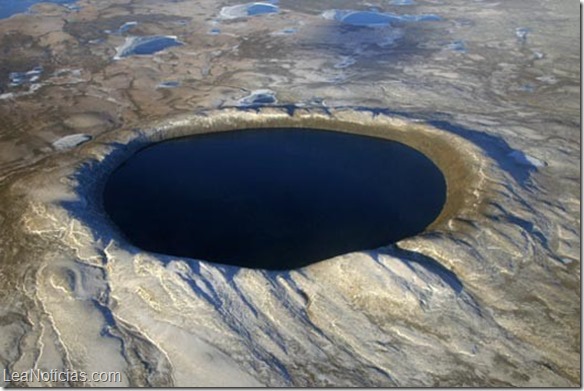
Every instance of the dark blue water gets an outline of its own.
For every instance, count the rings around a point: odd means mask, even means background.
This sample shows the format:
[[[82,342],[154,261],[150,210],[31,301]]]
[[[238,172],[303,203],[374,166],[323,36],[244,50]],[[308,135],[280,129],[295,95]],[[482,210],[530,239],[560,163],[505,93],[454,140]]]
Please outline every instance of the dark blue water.
[[[132,54],[143,55],[149,55],[163,50],[169,47],[181,45],[175,39],[166,37],[160,37],[156,39],[146,40],[136,45],[134,49]]]
[[[241,106],[250,106],[265,105],[276,104],[277,100],[273,92],[253,92],[249,96],[242,98],[239,102]]]
[[[69,4],[75,3],[76,0],[15,0],[0,0],[0,19],[4,19],[16,14],[21,13],[27,12],[31,6],[40,3]]]
[[[399,18],[390,15],[377,12],[372,12],[364,11],[362,12],[353,12],[348,14],[341,19],[342,23],[351,24],[349,25],[366,27],[375,26],[388,26],[391,22],[395,21],[399,21]]]
[[[147,36],[136,38],[132,45],[124,50],[120,55],[120,57],[126,57],[134,55],[150,55],[175,46],[180,46],[183,44],[174,37],[162,36]]]
[[[272,13],[277,13],[279,12],[279,8],[277,6],[269,4],[265,4],[257,3],[258,4],[253,4],[248,7],[247,9],[247,13],[249,16],[253,16]]]
[[[380,139],[326,131],[299,129],[271,129],[238,131],[190,137],[163,142],[141,150],[122,165],[110,177],[104,190],[104,206],[111,218],[134,245],[149,251],[253,268],[276,269],[293,269],[348,252],[376,248],[419,233],[439,215],[445,201],[446,187],[443,175],[431,161],[419,152],[400,143]]]
[[[412,0],[391,0],[389,4],[392,5],[402,6],[409,5],[413,5],[416,3]]]

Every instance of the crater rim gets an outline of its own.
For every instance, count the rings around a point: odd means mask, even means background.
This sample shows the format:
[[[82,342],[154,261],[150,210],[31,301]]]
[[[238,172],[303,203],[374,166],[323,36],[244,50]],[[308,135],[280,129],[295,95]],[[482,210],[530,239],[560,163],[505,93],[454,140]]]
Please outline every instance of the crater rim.
[[[105,184],[110,175],[122,164],[141,149],[164,141],[196,135],[230,131],[244,131],[248,129],[275,128],[307,128],[366,136],[399,142],[421,153],[435,164],[444,176],[446,183],[446,198],[441,213],[420,233],[397,242],[416,240],[429,234],[454,233],[462,229],[461,224],[453,225],[453,221],[459,219],[467,220],[479,216],[483,203],[480,177],[474,173],[484,163],[475,145],[459,136],[423,123],[416,122],[370,111],[347,109],[326,110],[314,109],[298,109],[291,113],[288,108],[276,107],[262,107],[255,110],[243,110],[239,108],[219,109],[172,117],[152,123],[148,126],[111,132],[96,138],[95,143],[89,143],[79,148],[94,156],[101,156],[93,183],[86,187],[98,200],[97,205],[91,203],[91,209],[97,209],[105,220],[101,222],[101,234],[106,229],[108,238],[114,239],[124,247],[132,248],[138,252],[155,254],[159,257],[190,258],[158,253],[153,253],[135,246],[129,242],[104,209],[101,195]],[[346,255],[342,254],[328,259]],[[201,259],[197,261],[212,262]]]

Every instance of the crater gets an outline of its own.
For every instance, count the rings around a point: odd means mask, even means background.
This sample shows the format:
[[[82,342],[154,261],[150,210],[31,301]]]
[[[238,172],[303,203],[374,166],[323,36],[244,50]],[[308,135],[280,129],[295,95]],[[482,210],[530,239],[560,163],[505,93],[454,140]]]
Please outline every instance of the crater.
[[[106,212],[129,242],[142,249],[152,252],[250,268],[276,270],[294,269],[347,253],[377,248],[423,232],[442,213],[447,197],[446,178],[434,162],[418,150],[399,142],[383,138],[312,128],[275,127],[215,132],[161,141],[138,150],[111,173],[105,182],[103,201]]]

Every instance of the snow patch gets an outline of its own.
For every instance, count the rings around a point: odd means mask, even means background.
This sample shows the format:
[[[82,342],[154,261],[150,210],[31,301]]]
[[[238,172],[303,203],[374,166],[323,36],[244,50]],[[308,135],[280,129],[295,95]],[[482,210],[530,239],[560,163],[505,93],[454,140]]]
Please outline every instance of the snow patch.
[[[63,150],[72,148],[80,145],[92,139],[91,135],[83,134],[72,134],[74,135],[69,135],[61,138],[56,141],[51,145],[57,150]]]
[[[520,151],[516,150],[508,154],[508,156],[514,159],[518,163],[522,165],[538,168],[547,166],[546,162],[524,153]]]

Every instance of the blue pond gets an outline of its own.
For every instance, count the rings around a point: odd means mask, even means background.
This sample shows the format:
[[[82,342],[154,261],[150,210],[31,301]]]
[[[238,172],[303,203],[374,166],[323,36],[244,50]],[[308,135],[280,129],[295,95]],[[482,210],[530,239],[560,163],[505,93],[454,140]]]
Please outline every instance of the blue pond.
[[[462,53],[466,53],[467,51],[465,42],[461,40],[457,40],[447,45],[447,48],[454,51]]]
[[[380,247],[419,233],[425,229],[440,213],[446,198],[446,183],[441,171],[423,154],[402,144],[382,139],[314,129],[286,129],[279,128],[224,132],[183,138],[159,143],[137,152],[110,175],[104,190],[104,207],[109,216],[131,243],[147,251],[251,268],[277,270],[297,268],[341,254]]]
[[[274,104],[278,102],[273,91],[267,90],[259,90],[253,92],[249,95],[241,99],[238,103],[242,106],[254,106]]]
[[[247,7],[247,13],[249,16],[253,16],[272,13],[276,13],[280,10],[277,6],[269,4],[254,3]]]
[[[279,13],[279,7],[275,5],[268,3],[255,2],[253,3],[241,4],[222,8],[220,14],[222,18],[227,19],[233,19],[244,18],[250,16]]]
[[[400,20],[392,16],[386,14],[375,12],[366,12],[353,12],[348,14],[341,18],[342,23],[351,25],[356,26],[386,26],[390,24],[390,22]]]
[[[274,96],[273,95],[263,94],[262,94],[255,96],[251,104],[272,104],[276,102],[276,100]]]
[[[45,3],[62,4],[62,5],[75,3],[77,0],[44,0],[46,1],[38,0],[0,0],[0,19],[4,19],[16,14],[27,12],[31,6],[40,3]]]
[[[174,88],[179,87],[181,83],[178,81],[166,81],[162,82],[156,87],[161,88]]]
[[[116,32],[116,34],[123,34],[127,32],[138,25],[138,23],[134,21],[130,21],[132,22],[127,22],[122,25]]]
[[[125,46],[118,55],[118,57],[126,57],[134,55],[150,55],[161,51],[170,47],[179,46],[183,44],[175,37],[169,36],[147,36],[145,37],[134,37],[130,39],[129,44],[125,45]]]
[[[393,23],[415,22],[434,21],[438,21],[442,19],[439,16],[431,14],[423,15],[399,15],[374,11],[362,11],[340,10],[332,10],[333,19],[338,21],[343,24],[358,27],[384,27],[389,26]]]

